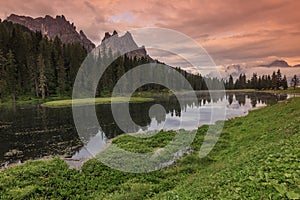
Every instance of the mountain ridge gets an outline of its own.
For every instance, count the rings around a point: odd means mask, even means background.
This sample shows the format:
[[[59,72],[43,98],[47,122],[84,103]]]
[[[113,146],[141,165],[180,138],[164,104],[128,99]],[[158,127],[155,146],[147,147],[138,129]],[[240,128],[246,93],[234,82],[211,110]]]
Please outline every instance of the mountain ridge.
[[[296,67],[300,67],[300,64],[297,64],[293,66],[288,64],[288,62],[284,60],[275,60],[269,64],[268,64],[259,65],[259,67],[293,67],[291,68]]]
[[[54,18],[49,15],[45,15],[45,17],[41,17],[33,18],[29,16],[23,16],[12,14],[5,20],[24,26],[33,31],[40,31],[43,35],[47,35],[49,38],[54,39],[57,35],[63,43],[72,43],[79,42],[87,51],[91,51],[94,47],[95,49],[95,44],[89,40],[82,30],[78,32],[75,25],[66,20],[65,16],[63,15],[60,16],[58,15]]]

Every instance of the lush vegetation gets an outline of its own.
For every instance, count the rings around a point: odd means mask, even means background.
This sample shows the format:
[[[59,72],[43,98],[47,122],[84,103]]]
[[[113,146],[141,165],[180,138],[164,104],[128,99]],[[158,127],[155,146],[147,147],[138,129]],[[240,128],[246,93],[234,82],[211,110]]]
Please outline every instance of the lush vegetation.
[[[55,159],[44,161],[29,161],[23,165],[12,167],[0,173],[0,199],[42,199],[46,198],[53,199],[245,199],[249,198],[256,199],[300,199],[300,193],[300,167],[299,163],[300,157],[300,98],[294,98],[268,107],[250,112],[246,117],[232,119],[227,121],[217,145],[207,157],[200,159],[198,153],[208,126],[200,127],[191,146],[193,153],[185,156],[174,164],[162,170],[143,174],[124,173],[110,168],[93,159],[85,163],[81,172],[68,169],[67,165],[60,159]],[[121,136],[112,141],[117,145],[130,151],[139,152],[149,152],[162,147],[170,141],[176,133],[162,131],[153,137],[142,139],[127,135]]]
[[[127,98],[123,97],[102,97],[98,98],[91,98],[81,99],[77,99],[71,100],[73,99],[62,100],[50,101],[42,104],[42,106],[49,107],[66,107],[74,105],[79,105],[98,104],[103,104],[118,103],[127,102]],[[132,97],[131,97],[129,102],[132,103],[136,103],[153,101],[153,99],[152,98]]]
[[[294,89],[294,87],[290,87],[286,90],[264,90],[263,92],[278,94],[294,94],[299,95],[300,93],[300,89],[299,87]]]

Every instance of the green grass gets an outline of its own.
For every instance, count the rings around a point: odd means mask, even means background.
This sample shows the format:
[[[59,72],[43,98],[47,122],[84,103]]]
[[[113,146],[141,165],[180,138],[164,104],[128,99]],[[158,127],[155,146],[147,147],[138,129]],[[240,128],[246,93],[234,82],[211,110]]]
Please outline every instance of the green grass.
[[[234,89],[232,90],[226,90],[226,92],[254,92],[258,90],[253,89]]]
[[[101,97],[97,98],[74,99],[76,100],[69,99],[65,100],[50,101],[42,104],[42,106],[49,107],[68,107],[74,105],[87,105],[95,103],[96,104],[103,104],[118,103],[127,102],[127,98],[125,97]],[[151,98],[135,97],[131,97],[130,99],[130,103],[137,103],[153,101],[153,99]]]
[[[59,158],[45,161],[30,161],[23,165],[12,167],[0,173],[0,199],[106,199],[110,200],[123,199],[234,199],[300,199],[300,98],[292,98],[271,106],[252,111],[247,116],[226,121],[220,138],[214,148],[207,157],[200,159],[198,155],[200,147],[209,126],[203,126],[199,128],[191,147],[195,151],[191,154],[185,156],[174,164],[162,170],[148,173],[138,174],[121,172],[110,168],[102,164],[97,159],[92,159],[85,163],[81,172],[69,170],[66,164]],[[143,139],[128,135],[117,137],[113,143],[129,151],[138,152],[150,152],[162,147],[170,141],[177,134],[172,131],[162,131],[152,137]]]
[[[286,90],[262,90],[259,92],[264,92],[276,94],[296,94],[300,95],[300,87],[297,87],[294,91],[294,88],[293,87],[290,87]]]
[[[135,91],[132,96],[135,97],[160,97],[173,95],[172,91],[167,89],[162,89],[164,90],[156,91],[158,90],[142,91]]]
[[[35,97],[29,96],[18,96],[16,101],[15,104],[18,105],[36,104],[40,104],[48,101],[52,101],[59,100],[68,99],[71,97],[65,96],[50,96],[43,100],[43,99]],[[0,106],[10,106],[14,105],[11,98],[7,97],[0,101]]]

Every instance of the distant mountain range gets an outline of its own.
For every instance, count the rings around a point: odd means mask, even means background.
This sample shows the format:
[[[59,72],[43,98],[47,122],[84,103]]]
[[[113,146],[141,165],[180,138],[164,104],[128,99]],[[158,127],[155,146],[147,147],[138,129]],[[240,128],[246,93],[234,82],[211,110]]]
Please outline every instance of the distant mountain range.
[[[271,63],[266,65],[260,65],[260,67],[280,67],[278,68],[287,67],[300,67],[300,64],[294,66],[290,66],[286,61],[282,60],[276,60]]]
[[[16,14],[12,14],[5,20],[22,25],[28,28],[33,31],[41,31],[42,35],[46,35],[50,38],[53,39],[57,36],[60,38],[63,43],[70,43],[79,42],[87,51],[91,51],[94,47],[95,49],[95,44],[88,39],[82,30],[81,29],[78,33],[73,23],[72,24],[68,21],[65,19],[64,15],[60,16],[56,16],[56,18],[50,17],[52,16],[46,15],[45,17],[31,18],[33,17],[14,15]]]
[[[283,74],[286,75],[289,80],[296,74],[296,75],[300,75],[300,64],[292,66],[287,63],[286,61],[282,60],[276,60],[268,64],[266,64],[248,67],[247,66],[233,65],[225,66],[220,72],[223,78],[228,79],[229,76],[232,75],[234,79],[238,78],[240,74],[244,74],[248,77],[252,76],[253,73],[257,73],[259,76],[262,75],[271,74],[279,69],[280,69]]]

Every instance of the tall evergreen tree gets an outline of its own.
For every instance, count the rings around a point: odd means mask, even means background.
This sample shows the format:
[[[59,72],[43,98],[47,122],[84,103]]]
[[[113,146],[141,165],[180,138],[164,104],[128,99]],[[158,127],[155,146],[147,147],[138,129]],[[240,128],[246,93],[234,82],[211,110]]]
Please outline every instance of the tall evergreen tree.
[[[281,85],[285,91],[286,90],[288,89],[288,84],[286,76],[284,74],[284,76],[281,82]]]
[[[0,100],[1,98],[1,101],[4,96],[5,89],[6,85],[5,72],[6,58],[4,57],[2,49],[0,49]]]
[[[57,89],[58,89],[57,93],[58,95],[62,95],[66,94],[66,74],[64,65],[64,61],[62,57],[62,56],[63,55],[59,56],[57,63]]]
[[[295,74],[292,79],[291,82],[292,87],[293,85],[294,90],[295,90],[297,85],[298,85],[300,81],[296,74]]]
[[[280,70],[281,69],[278,69],[276,79],[277,77],[277,81],[276,84],[277,82],[276,88],[279,89],[282,85],[282,76]]]
[[[272,79],[271,80],[272,84],[272,88],[273,90],[277,89],[277,84],[278,86],[277,82],[278,78],[277,80],[277,76],[275,72],[275,70],[272,75]]]
[[[45,99],[46,95],[47,79],[45,73],[45,64],[44,59],[41,53],[38,57],[37,63],[39,70],[39,87],[41,94],[42,99]]]
[[[14,102],[16,101],[17,93],[18,85],[17,87],[18,81],[18,74],[16,62],[15,57],[12,51],[13,50],[9,50],[8,54],[7,52],[7,57],[5,67],[5,77],[7,81],[6,82],[7,92],[11,95],[13,103]]]
[[[228,89],[230,90],[234,89],[234,84],[232,75],[230,75],[228,85]]]

